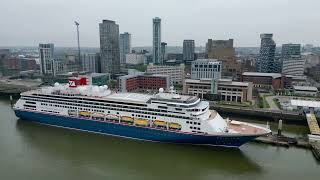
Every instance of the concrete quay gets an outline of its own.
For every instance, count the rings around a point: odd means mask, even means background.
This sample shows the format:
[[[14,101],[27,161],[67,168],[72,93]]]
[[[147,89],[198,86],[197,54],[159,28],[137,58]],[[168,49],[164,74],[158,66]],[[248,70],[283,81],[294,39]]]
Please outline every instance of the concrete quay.
[[[226,114],[231,114],[246,117],[250,116],[255,118],[261,121],[268,122],[276,122],[281,119],[287,124],[303,125],[307,125],[307,123],[305,115],[297,112],[289,112],[278,110],[259,109],[257,108],[240,107],[236,107],[214,104],[210,104],[210,108],[217,110],[219,113]]]
[[[38,87],[41,83],[41,82],[30,80],[13,80],[1,79],[0,82],[0,96],[6,96],[8,95],[19,96],[21,92],[23,92],[34,89],[38,88]]]

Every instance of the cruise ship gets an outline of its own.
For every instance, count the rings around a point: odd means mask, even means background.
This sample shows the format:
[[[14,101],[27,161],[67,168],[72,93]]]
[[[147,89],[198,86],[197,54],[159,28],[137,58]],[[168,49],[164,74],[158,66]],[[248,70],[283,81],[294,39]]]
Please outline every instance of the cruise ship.
[[[270,129],[247,123],[228,119],[224,119],[214,110],[209,110],[209,103],[195,96],[182,95],[176,94],[172,87],[167,93],[161,88],[158,93],[154,94],[127,93],[113,92],[106,86],[98,86],[88,85],[75,79],[71,79],[68,84],[62,84],[56,83],[52,86],[29,91],[22,93],[20,98],[13,107],[15,112],[16,116],[23,120],[59,127],[109,135],[147,141],[184,144],[218,146],[233,147],[238,147],[260,136],[271,133]]]

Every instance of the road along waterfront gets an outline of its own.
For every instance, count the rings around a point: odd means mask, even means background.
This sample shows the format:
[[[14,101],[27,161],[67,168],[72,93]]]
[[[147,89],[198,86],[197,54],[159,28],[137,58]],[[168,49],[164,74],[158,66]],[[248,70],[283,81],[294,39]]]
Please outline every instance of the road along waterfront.
[[[0,99],[0,173],[2,179],[28,179],[39,180],[45,179],[49,180],[64,179],[128,179],[132,180],[137,179],[197,179],[202,180],[219,178],[230,179],[317,179],[319,175],[320,164],[314,158],[310,150],[295,148],[286,148],[254,143],[247,144],[238,149],[233,149],[210,147],[168,144],[137,141],[57,128],[43,125],[25,122],[17,119],[11,109],[10,101],[6,99]],[[285,134],[304,136],[307,127],[287,125],[283,128]]]

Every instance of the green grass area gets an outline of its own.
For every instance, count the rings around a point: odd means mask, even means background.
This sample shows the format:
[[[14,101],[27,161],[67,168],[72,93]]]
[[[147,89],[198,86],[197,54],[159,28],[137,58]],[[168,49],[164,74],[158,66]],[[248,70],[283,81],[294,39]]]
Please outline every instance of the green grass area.
[[[268,95],[259,96],[260,100],[259,101],[259,107],[262,108],[270,108],[270,106],[266,100],[266,98],[267,96],[271,96],[273,94],[268,94]]]
[[[221,101],[217,104],[222,105],[230,106],[243,107],[250,107],[251,103],[250,102],[246,102],[242,103],[234,102]]]

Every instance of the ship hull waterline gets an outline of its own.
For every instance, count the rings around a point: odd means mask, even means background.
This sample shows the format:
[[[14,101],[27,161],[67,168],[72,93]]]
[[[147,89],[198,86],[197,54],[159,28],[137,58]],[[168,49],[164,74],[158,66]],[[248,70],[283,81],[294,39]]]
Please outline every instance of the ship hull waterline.
[[[26,110],[21,110],[15,109],[14,111],[17,117],[18,117],[22,120],[34,122],[52,126],[89,132],[109,135],[132,139],[156,142],[197,145],[217,146],[236,148],[262,135],[205,135],[179,132],[175,131],[169,131],[161,129],[152,128],[136,126],[126,124],[104,121],[98,121],[87,119],[75,117],[71,117],[39,112],[35,112]]]

